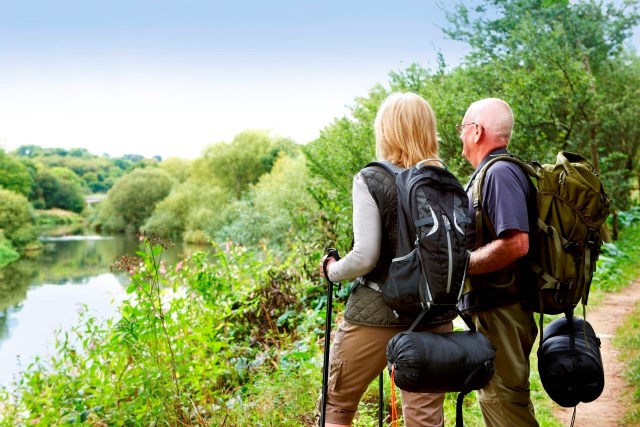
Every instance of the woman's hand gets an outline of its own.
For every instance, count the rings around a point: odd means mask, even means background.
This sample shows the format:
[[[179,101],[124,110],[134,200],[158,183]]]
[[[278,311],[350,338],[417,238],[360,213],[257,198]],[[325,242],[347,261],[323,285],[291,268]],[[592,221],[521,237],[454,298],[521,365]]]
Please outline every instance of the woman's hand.
[[[330,267],[331,264],[336,261],[334,257],[333,256],[325,255],[321,260],[319,268],[320,268],[320,272],[323,277],[325,277],[325,279],[330,280],[328,276],[329,271]],[[326,271],[325,268],[325,260],[326,262]]]

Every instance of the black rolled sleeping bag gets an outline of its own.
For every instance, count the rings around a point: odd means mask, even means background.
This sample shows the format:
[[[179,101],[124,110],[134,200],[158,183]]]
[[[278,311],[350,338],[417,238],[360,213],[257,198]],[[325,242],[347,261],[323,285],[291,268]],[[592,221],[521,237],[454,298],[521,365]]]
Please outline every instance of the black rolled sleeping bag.
[[[542,342],[538,351],[538,368],[542,384],[549,397],[562,407],[574,407],[580,402],[592,402],[600,396],[604,387],[604,372],[600,349],[601,342],[588,322],[578,317],[572,317],[571,321],[565,317],[554,319],[544,330]]]
[[[469,329],[468,331],[456,331],[444,333],[414,332],[413,330],[427,310],[424,310],[408,331],[397,333],[389,342],[386,350],[387,366],[392,379],[392,385],[396,384],[400,389],[411,392],[435,392],[439,393],[458,392],[456,407],[456,427],[463,427],[463,404],[464,396],[473,390],[477,390],[487,385],[495,373],[495,348],[485,335],[478,332],[469,315],[459,313]]]
[[[467,393],[481,388],[488,383],[494,373],[495,349],[485,336],[475,331],[457,331],[445,333],[437,333],[405,331],[394,336],[388,344],[386,352],[389,372],[394,374],[394,381],[400,389],[411,392],[460,392]]]

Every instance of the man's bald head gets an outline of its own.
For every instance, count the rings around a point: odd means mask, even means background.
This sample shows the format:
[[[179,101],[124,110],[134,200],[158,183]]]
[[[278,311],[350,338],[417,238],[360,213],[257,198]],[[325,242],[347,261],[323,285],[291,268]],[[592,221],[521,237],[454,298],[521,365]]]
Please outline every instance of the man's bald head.
[[[466,123],[475,122],[482,126],[488,140],[491,141],[494,148],[503,147],[507,147],[511,137],[514,122],[512,110],[506,102],[498,98],[485,98],[471,104],[466,113],[464,121]]]

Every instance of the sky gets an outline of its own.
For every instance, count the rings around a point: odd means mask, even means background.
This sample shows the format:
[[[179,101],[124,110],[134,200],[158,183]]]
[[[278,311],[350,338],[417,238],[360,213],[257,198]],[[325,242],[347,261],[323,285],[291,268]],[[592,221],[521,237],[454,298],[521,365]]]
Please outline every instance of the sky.
[[[230,140],[245,129],[263,129],[304,144],[318,137],[321,130],[348,112],[356,97],[365,96],[376,83],[386,85],[389,72],[402,70],[414,63],[433,69],[440,51],[448,64],[456,64],[468,51],[467,45],[446,39],[440,27],[447,26],[439,0],[285,0],[173,0],[0,0],[0,147],[9,150],[31,144],[44,147],[85,148],[94,154],[117,157],[128,153],[150,156],[196,158],[208,144]]]

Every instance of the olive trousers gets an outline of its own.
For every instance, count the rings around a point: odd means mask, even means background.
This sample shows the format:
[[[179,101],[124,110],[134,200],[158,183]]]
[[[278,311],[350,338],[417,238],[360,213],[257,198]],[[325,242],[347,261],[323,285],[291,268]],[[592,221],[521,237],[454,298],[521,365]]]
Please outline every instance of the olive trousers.
[[[530,398],[529,378],[530,372],[530,354],[538,333],[533,313],[523,308],[520,302],[473,313],[473,319],[478,330],[487,336],[496,349],[495,368],[495,374],[489,384],[477,392],[476,396],[482,411],[484,420],[487,427],[535,427],[539,426],[535,417],[534,408]]]

